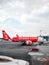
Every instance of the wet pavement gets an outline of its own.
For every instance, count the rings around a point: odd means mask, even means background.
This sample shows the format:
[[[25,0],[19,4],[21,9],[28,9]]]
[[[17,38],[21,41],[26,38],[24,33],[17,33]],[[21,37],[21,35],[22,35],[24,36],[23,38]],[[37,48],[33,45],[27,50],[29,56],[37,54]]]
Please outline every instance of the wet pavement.
[[[0,41],[0,55],[4,55],[9,56],[14,58],[21,59],[31,62],[33,61],[33,55],[31,58],[28,54],[29,51],[30,53],[30,50],[28,49],[33,48],[37,48],[41,51],[40,52],[44,53],[44,56],[42,57],[47,56],[49,57],[49,45],[39,45],[35,46],[37,45],[31,46],[25,46],[19,45],[22,43],[18,42],[20,43],[15,42],[17,43],[6,42],[2,42],[2,44]],[[37,65],[38,65],[37,61],[36,64]],[[29,64],[32,65],[34,64]]]

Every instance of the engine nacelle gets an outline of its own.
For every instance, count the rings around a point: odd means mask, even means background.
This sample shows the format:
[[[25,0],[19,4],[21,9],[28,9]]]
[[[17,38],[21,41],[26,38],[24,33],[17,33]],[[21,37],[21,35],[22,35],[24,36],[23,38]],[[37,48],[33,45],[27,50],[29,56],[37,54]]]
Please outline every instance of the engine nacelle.
[[[32,45],[33,42],[29,40],[27,40],[26,43],[28,45]]]

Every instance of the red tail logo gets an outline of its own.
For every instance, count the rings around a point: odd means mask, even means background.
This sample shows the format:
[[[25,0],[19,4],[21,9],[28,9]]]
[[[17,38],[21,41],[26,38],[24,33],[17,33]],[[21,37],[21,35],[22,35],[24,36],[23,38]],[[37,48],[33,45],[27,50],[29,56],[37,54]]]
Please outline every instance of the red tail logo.
[[[4,41],[5,40],[9,40],[10,38],[8,34],[3,30],[2,31]]]

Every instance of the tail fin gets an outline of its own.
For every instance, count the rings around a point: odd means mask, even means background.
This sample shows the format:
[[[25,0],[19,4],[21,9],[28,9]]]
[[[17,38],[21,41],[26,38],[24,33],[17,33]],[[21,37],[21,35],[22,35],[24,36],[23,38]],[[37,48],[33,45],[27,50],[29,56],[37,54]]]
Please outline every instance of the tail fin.
[[[9,40],[10,38],[8,34],[3,30],[2,31],[3,39],[5,40]]]

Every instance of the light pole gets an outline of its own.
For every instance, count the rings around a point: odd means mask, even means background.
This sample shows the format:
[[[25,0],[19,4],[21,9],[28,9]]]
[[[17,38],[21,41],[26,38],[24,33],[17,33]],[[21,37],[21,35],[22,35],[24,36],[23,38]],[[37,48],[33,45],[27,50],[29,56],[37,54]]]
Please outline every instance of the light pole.
[[[41,33],[42,35],[42,30],[40,30],[40,36],[42,36]]]

